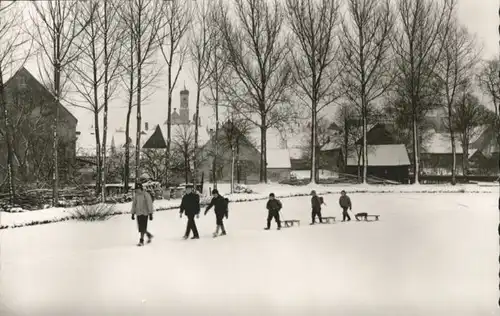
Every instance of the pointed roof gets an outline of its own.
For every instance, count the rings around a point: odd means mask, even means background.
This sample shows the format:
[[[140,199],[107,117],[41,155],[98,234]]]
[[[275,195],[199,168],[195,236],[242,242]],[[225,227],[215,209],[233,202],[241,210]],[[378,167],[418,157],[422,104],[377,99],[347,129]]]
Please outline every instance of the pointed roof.
[[[161,130],[160,125],[157,125],[152,135],[147,139],[142,148],[147,149],[159,149],[168,147],[166,145],[165,138]]]
[[[55,100],[55,96],[37,79],[24,67],[20,67],[14,74],[13,76],[8,79],[5,83],[5,89],[9,89],[10,85],[16,86],[17,78],[22,77],[27,78],[29,82],[28,85],[38,90],[47,96]],[[65,107],[59,102],[58,103],[60,108],[63,112],[67,114],[78,124],[78,119]]]

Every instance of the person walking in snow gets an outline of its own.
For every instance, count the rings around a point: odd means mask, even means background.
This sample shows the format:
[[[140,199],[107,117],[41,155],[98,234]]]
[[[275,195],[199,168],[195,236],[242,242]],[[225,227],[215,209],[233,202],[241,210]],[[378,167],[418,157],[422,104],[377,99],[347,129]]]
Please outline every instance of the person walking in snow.
[[[190,239],[199,239],[199,234],[196,225],[195,220],[195,216],[199,219],[200,207],[200,199],[198,194],[193,191],[193,185],[189,184],[186,187],[186,193],[183,197],[180,207],[180,215],[181,219],[184,212],[188,219],[187,224],[186,230],[185,234],[183,238],[185,239],[189,238],[190,232],[193,231],[193,237]]]
[[[346,195],[346,193],[343,189],[341,192],[341,196],[339,199],[339,204],[342,209],[343,209],[342,216],[343,214],[343,218],[342,222],[343,222],[347,219],[349,222],[351,219],[349,215],[348,210],[352,210],[352,205],[350,197]]]
[[[276,222],[278,227],[277,228],[279,231],[281,228],[281,224],[280,215],[279,213],[282,208],[282,203],[277,199],[275,199],[275,197],[274,193],[270,193],[269,195],[269,199],[266,205],[267,210],[268,208],[267,226],[264,230],[269,230],[270,228],[272,219],[275,219]]]
[[[228,204],[229,200],[220,195],[217,189],[213,189],[212,192],[212,199],[210,203],[206,208],[204,215],[207,215],[208,211],[213,207],[215,212],[216,218],[216,230],[213,235],[213,237],[217,237],[219,234],[219,228],[221,231],[221,235],[226,235],[226,232],[223,221],[225,216],[226,220],[228,217]]]
[[[144,246],[144,235],[147,235],[148,239],[147,243],[150,243],[152,241],[153,235],[147,231],[148,221],[149,216],[149,220],[153,220],[153,213],[154,211],[152,199],[149,193],[145,192],[141,183],[135,183],[135,192],[131,210],[131,217],[133,221],[137,215],[137,219],[138,229],[140,234],[140,238],[138,246]]]
[[[322,223],[321,204],[323,204],[322,200],[321,198],[317,196],[317,194],[315,190],[311,190],[312,199],[311,197],[312,215],[311,213],[312,220],[311,225],[314,225],[316,222],[316,217],[320,218],[319,219],[319,222]]]

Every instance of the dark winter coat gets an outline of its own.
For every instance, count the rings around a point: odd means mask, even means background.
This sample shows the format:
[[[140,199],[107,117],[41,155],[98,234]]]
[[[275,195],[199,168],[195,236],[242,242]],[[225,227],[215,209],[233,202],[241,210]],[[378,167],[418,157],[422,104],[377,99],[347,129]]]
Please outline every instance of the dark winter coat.
[[[313,196],[311,199],[312,211],[315,212],[320,212],[321,210],[321,205],[322,203],[319,197],[317,196]]]
[[[352,209],[352,204],[350,199],[346,194],[345,196],[341,196],[339,200],[339,205],[343,208],[347,208]]]
[[[180,208],[180,212],[182,215],[183,211],[187,216],[191,216],[198,215],[200,212],[200,199],[198,194],[194,193],[190,193],[183,196]]]
[[[273,200],[268,200],[266,207],[269,211],[280,211],[282,208],[282,204],[279,200],[275,199],[271,199]]]
[[[228,212],[228,203],[225,198],[219,195],[211,200],[210,204],[207,207],[205,211],[205,215],[213,206],[214,210],[217,215],[226,215]]]

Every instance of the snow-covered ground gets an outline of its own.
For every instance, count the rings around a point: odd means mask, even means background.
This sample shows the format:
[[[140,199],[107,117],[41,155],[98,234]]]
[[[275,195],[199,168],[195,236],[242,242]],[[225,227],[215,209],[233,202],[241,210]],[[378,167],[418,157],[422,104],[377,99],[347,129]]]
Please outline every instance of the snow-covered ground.
[[[158,212],[149,227],[156,237],[153,243],[142,248],[135,247],[138,237],[135,224],[125,215],[97,223],[67,222],[0,231],[0,315],[75,315],[261,315],[496,315],[498,298],[498,198],[497,193],[389,194],[351,193],[354,211],[381,214],[380,222],[354,222],[312,226],[307,225],[310,215],[310,197],[283,198],[283,216],[288,219],[296,218],[302,221],[302,227],[263,231],[266,215],[265,200],[231,204],[227,224],[228,236],[211,239],[215,221],[213,213],[199,219],[200,240],[181,240],[186,219],[179,219],[177,212]],[[341,216],[336,203],[338,195],[325,195],[324,215]]]
[[[319,194],[332,193],[340,193],[341,190],[345,190],[349,193],[352,192],[395,193],[432,193],[455,192],[466,193],[464,192],[476,193],[481,192],[485,193],[494,192],[499,192],[498,183],[494,186],[481,184],[461,185],[420,185],[416,186],[412,185],[371,185],[351,184],[317,185],[298,186],[275,184],[262,184],[247,186],[254,191],[252,194],[236,194],[230,195],[230,184],[219,184],[218,188],[221,193],[232,201],[242,201],[266,199],[271,191],[278,197],[286,197],[309,194],[312,190],[316,190]],[[14,213],[0,212],[0,227],[5,226],[13,227],[25,225],[34,222],[48,221],[64,219],[70,217],[74,208],[51,208],[42,210]],[[153,203],[156,209],[166,209],[177,208],[180,204],[180,199],[174,199],[170,200],[157,200]],[[123,213],[129,212],[132,203],[115,204],[115,211]],[[210,188],[214,188],[212,184],[205,184],[204,189],[205,197],[209,192]]]

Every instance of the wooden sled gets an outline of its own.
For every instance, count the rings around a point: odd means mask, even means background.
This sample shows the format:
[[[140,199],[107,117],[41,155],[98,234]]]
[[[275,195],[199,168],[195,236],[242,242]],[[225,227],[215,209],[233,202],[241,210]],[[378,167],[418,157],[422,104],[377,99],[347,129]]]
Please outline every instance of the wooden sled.
[[[364,221],[368,221],[368,218],[374,218],[374,221],[378,221],[380,216],[381,215],[372,215],[368,214],[364,213],[366,214],[356,214],[355,217],[357,221],[360,221],[360,217],[362,219],[364,219]]]
[[[328,217],[322,217],[322,220],[324,224],[328,224],[335,223],[336,221],[336,217],[330,216],[326,216]]]
[[[293,227],[296,223],[298,227],[299,225],[300,227],[300,220],[296,220],[295,219],[291,220],[282,220],[281,222],[282,226],[287,227]]]

